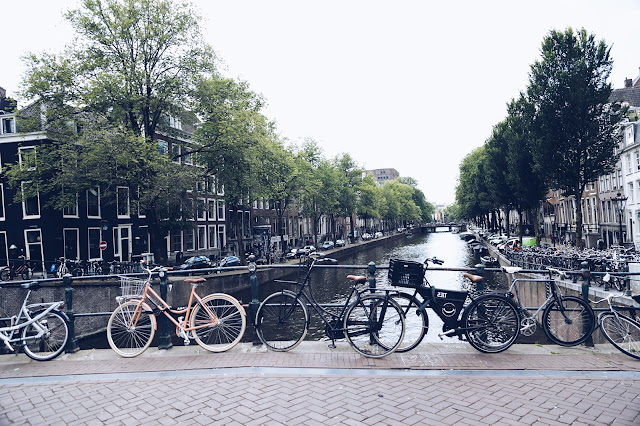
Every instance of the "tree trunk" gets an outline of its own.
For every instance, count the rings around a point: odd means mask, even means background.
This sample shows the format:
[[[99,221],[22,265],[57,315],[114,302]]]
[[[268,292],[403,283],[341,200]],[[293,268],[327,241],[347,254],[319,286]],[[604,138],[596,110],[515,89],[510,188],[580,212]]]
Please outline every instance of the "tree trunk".
[[[517,211],[518,213],[518,222],[519,220],[518,229],[518,236],[521,246],[522,244],[523,236],[522,217],[522,211],[519,207]]]
[[[505,215],[505,225],[507,237],[510,237],[510,210],[507,210],[507,211]]]
[[[578,189],[575,196],[576,204],[576,247],[580,248],[584,248],[584,243],[582,240],[582,225],[583,221],[582,202],[581,204],[582,198],[582,190]]]
[[[167,252],[164,237],[161,233],[156,211],[152,208],[150,208],[145,211],[147,218],[150,245],[154,258],[154,263],[161,265],[168,265]]]
[[[536,242],[535,241],[536,246],[540,246],[540,240],[541,238],[539,222],[538,208],[533,208],[532,211],[534,230],[534,234]]]

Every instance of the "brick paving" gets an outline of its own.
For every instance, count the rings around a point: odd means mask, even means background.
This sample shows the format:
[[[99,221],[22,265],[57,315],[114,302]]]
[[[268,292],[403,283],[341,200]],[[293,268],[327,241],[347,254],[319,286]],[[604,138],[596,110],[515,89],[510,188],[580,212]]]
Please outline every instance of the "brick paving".
[[[640,362],[618,353],[583,350],[576,352],[523,350],[487,355],[469,351],[442,353],[428,348],[406,354],[393,354],[381,360],[368,359],[347,351],[306,350],[302,348],[285,354],[244,347],[224,354],[200,353],[197,347],[175,348],[169,351],[148,350],[143,356],[132,359],[120,359],[109,351],[83,351],[48,362],[31,362],[22,355],[0,355],[0,425],[44,424],[95,425],[107,424],[142,425],[200,424],[295,425],[334,424],[361,425],[384,424],[396,425],[431,424],[537,424],[640,425]]]

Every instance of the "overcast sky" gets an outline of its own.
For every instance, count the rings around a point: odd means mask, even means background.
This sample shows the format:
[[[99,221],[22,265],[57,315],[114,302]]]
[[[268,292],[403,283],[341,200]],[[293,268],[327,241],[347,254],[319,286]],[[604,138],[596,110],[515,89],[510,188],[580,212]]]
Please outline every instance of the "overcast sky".
[[[493,126],[506,117],[506,104],[526,88],[530,65],[539,58],[541,42],[551,29],[584,28],[611,46],[614,65],[610,80],[615,88],[623,87],[624,79],[638,77],[640,64],[637,24],[640,20],[640,0],[520,1],[356,1],[194,0],[204,17],[203,26],[205,37],[219,55],[227,75],[248,81],[253,90],[262,94],[268,103],[265,114],[276,123],[281,135],[294,142],[310,137],[318,142],[328,158],[347,152],[364,168],[395,168],[402,175],[415,178],[431,203],[453,203],[460,161],[485,142]],[[2,54],[0,58],[0,85],[15,98],[24,69],[21,58],[26,52],[59,51],[72,41],[72,32],[61,13],[79,4],[77,0],[24,0],[2,2]]]

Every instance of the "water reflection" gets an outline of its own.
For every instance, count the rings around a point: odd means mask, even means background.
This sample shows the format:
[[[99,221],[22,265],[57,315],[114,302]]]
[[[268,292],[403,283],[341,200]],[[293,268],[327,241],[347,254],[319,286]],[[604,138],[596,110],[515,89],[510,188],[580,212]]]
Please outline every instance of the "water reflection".
[[[422,262],[428,257],[436,257],[446,262],[441,267],[454,268],[472,268],[481,261],[473,252],[465,241],[460,239],[458,235],[447,232],[438,232],[429,234],[417,234],[401,239],[397,239],[351,256],[338,257],[339,265],[366,265],[372,262],[380,266],[387,266],[390,258],[394,258]],[[324,304],[343,304],[350,292],[353,283],[345,278],[347,274],[366,274],[366,269],[328,269],[314,268],[311,278],[312,292],[318,302]],[[426,278],[434,287],[455,290],[468,289],[470,284],[467,279],[463,278],[462,272],[427,270]],[[324,323],[319,319],[317,314],[311,310],[312,322],[307,339],[327,339],[324,335]],[[506,288],[508,284],[501,273],[494,274],[487,272],[485,282],[485,289]],[[429,310],[430,330],[425,341],[439,341],[438,334],[442,328],[442,323],[433,312]],[[260,300],[283,287],[278,283],[267,283],[260,286],[259,295]],[[378,288],[390,288],[386,269],[381,269],[376,272],[376,280]],[[237,295],[245,300],[251,299],[245,294]],[[287,278],[296,280],[296,273]],[[413,292],[409,287],[406,292]],[[254,333],[249,328],[247,333]]]

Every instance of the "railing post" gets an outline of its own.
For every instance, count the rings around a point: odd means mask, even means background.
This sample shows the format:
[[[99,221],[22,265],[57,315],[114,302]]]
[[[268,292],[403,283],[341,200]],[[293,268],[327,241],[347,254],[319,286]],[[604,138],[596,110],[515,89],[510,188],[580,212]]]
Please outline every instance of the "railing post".
[[[73,309],[73,296],[72,279],[72,275],[68,273],[63,276],[63,283],[65,287],[65,298],[66,314],[69,319],[68,329],[69,327],[69,339],[65,348],[66,353],[74,353],[79,351],[78,341],[75,332],[75,317]]]
[[[476,274],[477,275],[485,277],[484,276],[485,272],[485,268],[484,264],[475,264]],[[479,292],[483,292],[484,290],[484,280],[483,280],[476,283],[476,291]]]
[[[624,295],[626,296],[630,296],[632,295],[631,288],[630,277],[629,275],[625,275],[625,288]],[[625,266],[625,272],[629,272],[629,263],[627,262]]]
[[[369,276],[368,275],[369,288],[372,293],[375,292],[376,288],[376,280],[375,276],[376,270],[376,266],[375,264],[372,260],[368,265],[367,271]]]
[[[158,315],[158,322],[159,340],[158,349],[168,349],[172,348],[172,344],[171,337],[169,333],[168,324],[168,320],[165,315]],[[167,301],[168,291],[168,287],[167,280],[168,278],[167,269],[163,267],[159,270],[158,274],[160,281],[160,295],[163,300]]]
[[[257,267],[253,259],[250,259],[248,266],[252,300],[249,305],[251,314],[250,317],[251,323],[255,325],[256,316],[259,305],[258,290]],[[254,326],[253,346],[262,344],[257,335],[257,333]]]
[[[609,291],[610,289],[609,282],[611,278],[611,275],[608,281],[603,279],[604,283],[604,291]],[[608,269],[608,264],[605,268],[605,270]],[[606,261],[605,259],[605,263],[606,265]],[[604,279],[604,276],[603,277]]]
[[[581,269],[581,274],[583,279],[582,288],[582,297],[584,301],[588,304],[590,304],[589,295],[590,284],[591,276],[591,272],[589,268],[589,262],[585,261],[580,263]],[[592,335],[590,335],[584,344],[589,347],[594,347]]]

